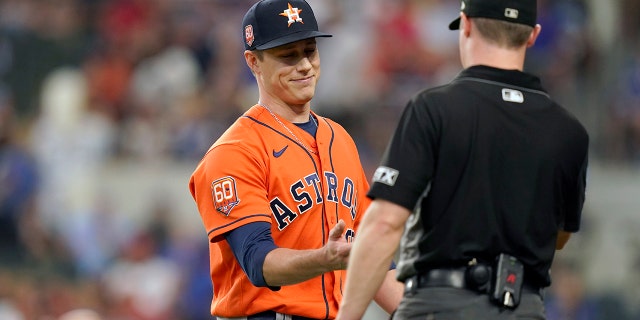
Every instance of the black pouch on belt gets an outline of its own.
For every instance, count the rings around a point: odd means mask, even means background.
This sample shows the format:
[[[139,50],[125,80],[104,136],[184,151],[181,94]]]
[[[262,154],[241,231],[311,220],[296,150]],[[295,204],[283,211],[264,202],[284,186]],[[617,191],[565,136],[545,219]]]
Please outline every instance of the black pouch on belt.
[[[508,308],[516,308],[519,304],[523,283],[524,269],[522,263],[515,257],[505,254],[500,254],[497,258],[493,270],[489,293],[491,301],[500,306]]]

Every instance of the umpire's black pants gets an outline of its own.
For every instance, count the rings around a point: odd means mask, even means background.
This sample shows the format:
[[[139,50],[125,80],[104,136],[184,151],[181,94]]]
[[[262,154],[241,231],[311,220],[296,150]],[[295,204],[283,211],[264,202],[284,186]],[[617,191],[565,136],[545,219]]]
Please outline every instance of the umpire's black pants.
[[[413,292],[406,292],[397,310],[393,316],[393,320],[510,320],[545,320],[545,316],[542,295],[523,291],[519,306],[515,309],[504,309],[490,302],[488,295],[462,289],[442,287],[419,288]]]

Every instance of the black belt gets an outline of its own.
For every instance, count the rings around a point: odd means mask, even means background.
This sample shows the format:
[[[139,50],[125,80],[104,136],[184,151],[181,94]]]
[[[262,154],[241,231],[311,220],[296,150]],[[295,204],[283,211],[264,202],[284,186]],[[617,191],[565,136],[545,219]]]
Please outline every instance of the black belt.
[[[448,287],[482,292],[486,292],[486,290],[481,291],[470,283],[466,278],[466,268],[459,268],[457,269],[433,269],[415,276],[409,278],[405,280],[405,291],[411,291],[419,288],[436,287]],[[526,281],[526,278],[523,284],[522,291],[532,293],[541,294],[541,287],[532,284]]]
[[[248,320],[276,320],[277,313],[274,311],[266,311],[257,314],[251,315],[246,318]],[[297,320],[315,320],[317,319],[305,317],[301,316],[291,315],[286,317],[288,318],[286,319]]]

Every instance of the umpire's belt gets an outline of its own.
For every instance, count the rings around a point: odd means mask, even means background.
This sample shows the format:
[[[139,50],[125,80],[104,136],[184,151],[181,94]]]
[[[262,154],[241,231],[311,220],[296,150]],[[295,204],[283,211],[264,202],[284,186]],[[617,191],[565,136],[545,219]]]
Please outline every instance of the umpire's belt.
[[[217,317],[216,320],[314,320],[316,319],[299,316],[283,314],[282,313],[278,313],[274,311],[267,311],[245,317],[231,318]]]
[[[470,284],[471,282],[466,279],[466,268],[458,268],[456,269],[432,269],[426,272],[416,275],[405,280],[405,292],[410,292],[420,288],[435,287],[446,287],[471,290],[486,293],[486,288],[479,289],[478,287]],[[525,280],[522,289],[525,292],[541,294],[541,288],[530,284]]]

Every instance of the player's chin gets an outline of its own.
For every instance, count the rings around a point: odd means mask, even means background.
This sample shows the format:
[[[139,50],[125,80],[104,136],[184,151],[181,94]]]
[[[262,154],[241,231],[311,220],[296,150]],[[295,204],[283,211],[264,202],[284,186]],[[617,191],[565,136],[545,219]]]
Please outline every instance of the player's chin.
[[[315,92],[315,87],[311,88],[307,87],[299,90],[295,90],[294,96],[295,96],[298,101],[302,104],[303,103],[309,102],[314,96]]]

